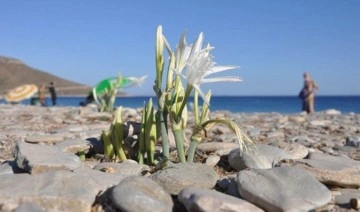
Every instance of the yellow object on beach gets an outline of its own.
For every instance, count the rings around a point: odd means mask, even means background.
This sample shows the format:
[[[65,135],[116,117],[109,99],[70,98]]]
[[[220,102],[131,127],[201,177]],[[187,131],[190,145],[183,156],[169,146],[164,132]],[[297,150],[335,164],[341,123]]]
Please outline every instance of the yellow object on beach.
[[[19,86],[11,90],[7,91],[4,97],[7,102],[13,103],[17,103],[25,99],[31,98],[34,94],[38,92],[38,87],[34,84],[26,84]]]

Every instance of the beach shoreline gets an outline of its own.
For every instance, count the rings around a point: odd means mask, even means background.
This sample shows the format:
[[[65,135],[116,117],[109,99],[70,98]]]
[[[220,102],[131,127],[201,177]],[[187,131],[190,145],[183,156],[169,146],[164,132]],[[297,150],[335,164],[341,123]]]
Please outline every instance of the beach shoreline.
[[[113,114],[98,112],[95,107],[61,107],[57,106],[45,107],[26,105],[18,105],[0,104],[0,112],[2,116],[0,123],[0,188],[4,188],[0,195],[0,202],[5,208],[20,207],[22,202],[18,199],[28,198],[35,204],[44,208],[54,208],[58,204],[63,205],[62,198],[69,199],[63,193],[77,193],[77,189],[91,187],[92,183],[84,185],[80,181],[84,179],[84,172],[87,179],[102,179],[102,187],[96,187],[95,192],[82,193],[90,200],[71,198],[78,204],[68,206],[67,211],[82,210],[88,211],[94,207],[101,211],[106,207],[115,208],[113,197],[103,197],[105,202],[94,202],[99,191],[118,185],[119,181],[125,179],[121,173],[129,172],[129,167],[125,164],[127,168],[115,174],[98,171],[93,171],[97,166],[116,171],[122,163],[106,163],[94,158],[80,161],[76,155],[79,148],[88,151],[90,146],[98,155],[102,155],[100,137],[103,130],[108,130],[113,120]],[[331,160],[351,160],[345,162],[335,161],[325,165],[325,167],[337,166],[331,173],[333,184],[329,185],[319,175],[316,181],[311,178],[325,192],[320,195],[318,202],[306,207],[335,211],[351,211],[349,204],[342,204],[323,199],[323,195],[333,195],[332,200],[338,195],[351,189],[360,195],[360,191],[353,187],[360,188],[360,123],[360,114],[351,113],[345,114],[335,110],[328,110],[311,114],[300,113],[292,114],[268,113],[232,113],[228,111],[211,111],[211,117],[221,117],[231,119],[248,135],[257,146],[259,152],[250,164],[267,164],[265,169],[271,171],[281,169],[299,172],[295,165],[305,160],[307,164],[311,163],[311,157],[331,157]],[[193,163],[196,168],[192,171],[203,182],[212,179],[208,174],[203,180],[200,176],[205,172],[197,166],[202,165],[214,174],[216,187],[223,186],[220,179],[239,184],[241,180],[236,178],[237,173],[244,173],[261,168],[247,168],[245,172],[236,169],[243,166],[238,165],[240,154],[235,150],[240,150],[235,136],[226,126],[218,125],[207,131],[207,138],[198,145],[198,149],[201,153],[202,163]],[[131,108],[123,107],[122,116],[123,124],[129,121],[140,122],[142,108]],[[62,173],[57,178],[64,182],[72,179],[71,188],[63,187],[71,191],[59,191],[41,183],[54,180],[54,173]],[[59,202],[44,203],[48,197],[40,192],[33,192],[27,196],[27,191],[32,191],[28,184],[47,188],[50,193],[58,198]],[[288,192],[289,198],[280,202],[291,201],[291,195],[297,196],[297,189],[301,190],[303,186],[294,175],[283,189],[294,189],[294,193]],[[233,190],[239,189],[229,184],[217,191],[237,197]],[[189,112],[186,138],[190,138],[194,122],[193,115]],[[23,173],[31,173],[21,182],[33,182],[25,184],[16,183],[12,180],[18,180],[19,169]],[[132,161],[132,166],[136,166],[135,170],[143,170],[132,174],[131,179],[144,173],[144,167]],[[327,174],[328,170],[323,171],[320,167],[313,171],[318,174]],[[226,196],[216,198],[224,204],[229,204]],[[179,182],[185,182],[180,171],[173,175],[179,178]],[[271,162],[256,162],[258,158],[264,158],[271,158]],[[268,184],[255,193],[266,192]],[[72,172],[58,172],[53,170],[64,169]],[[79,177],[78,187],[72,184]],[[58,152],[60,147],[65,151],[73,151],[64,153]],[[10,164],[15,166],[10,169],[4,169]],[[20,163],[25,158],[29,162],[25,164]],[[196,182],[191,187],[197,187],[200,182]],[[168,182],[177,183],[177,178]],[[254,204],[256,208],[265,206]],[[304,206],[294,204],[295,208]],[[312,199],[304,198],[308,201],[316,201]],[[132,194],[127,189],[127,196]],[[309,192],[314,193],[320,192],[315,190]],[[208,190],[215,185],[210,184]],[[159,143],[156,148],[162,148]],[[174,149],[176,144],[170,144]],[[18,194],[15,190],[23,191]],[[175,207],[184,207],[179,204]],[[314,186],[308,189],[318,188]],[[10,205],[9,200],[14,201]],[[190,145],[186,142],[185,147]],[[53,184],[60,182],[56,180]],[[148,178],[152,175],[140,179]]]

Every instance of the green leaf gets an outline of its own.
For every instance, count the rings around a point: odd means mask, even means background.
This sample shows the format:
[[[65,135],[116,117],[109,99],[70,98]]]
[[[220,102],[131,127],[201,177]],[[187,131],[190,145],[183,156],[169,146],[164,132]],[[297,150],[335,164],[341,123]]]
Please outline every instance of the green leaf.
[[[244,133],[241,130],[234,121],[227,119],[212,119],[214,120],[209,120],[203,123],[202,125],[204,129],[208,129],[212,128],[215,124],[224,124],[236,134],[239,144],[240,150],[247,149],[247,146],[250,145],[254,144],[252,140]]]
[[[209,119],[209,112],[210,114],[209,105],[205,103],[204,103],[202,107],[200,121],[200,123],[203,123]],[[211,91],[210,89],[206,95],[206,99],[209,103],[210,101],[210,100],[212,93],[211,95]]]

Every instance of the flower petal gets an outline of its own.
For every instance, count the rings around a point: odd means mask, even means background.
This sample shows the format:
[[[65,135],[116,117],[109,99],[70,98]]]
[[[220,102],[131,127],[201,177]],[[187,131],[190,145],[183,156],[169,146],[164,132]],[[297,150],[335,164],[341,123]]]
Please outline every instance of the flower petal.
[[[239,66],[213,66],[211,70],[210,70],[205,74],[207,75],[220,72],[233,69],[240,68]]]
[[[193,85],[194,89],[195,89],[199,92],[198,93],[203,100],[207,105],[210,105],[209,101],[207,100],[206,96],[202,91],[198,85]]]
[[[243,81],[243,79],[239,77],[233,76],[227,76],[223,77],[217,77],[204,79],[200,82],[203,83],[221,82],[239,82]]]

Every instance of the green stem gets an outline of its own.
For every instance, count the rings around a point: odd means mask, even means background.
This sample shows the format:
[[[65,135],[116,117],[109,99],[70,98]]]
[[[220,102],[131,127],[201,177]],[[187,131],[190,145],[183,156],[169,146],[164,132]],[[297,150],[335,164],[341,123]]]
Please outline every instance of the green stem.
[[[104,143],[104,153],[107,158],[111,160],[112,160],[114,155],[114,151],[113,146],[110,140],[108,132],[107,132],[103,130],[102,134],[102,138]]]
[[[198,126],[200,121],[199,118],[199,114],[198,99],[198,93],[196,89],[194,92],[194,109],[195,127],[197,124]]]
[[[153,165],[154,163],[154,157],[155,151],[149,150],[147,152],[147,164],[149,165]]]
[[[181,119],[182,113],[187,103],[187,101],[190,95],[193,88],[191,85],[188,85],[185,93],[184,99],[182,103],[179,111],[176,118],[176,122],[179,123]]]
[[[119,155],[119,159],[122,161],[127,160],[127,158],[123,150],[123,148],[120,148],[118,151]]]
[[[140,164],[144,164],[144,153],[141,151],[139,151],[138,158],[138,163]]]
[[[146,108],[144,103],[142,118],[141,121],[141,128],[139,136],[139,149],[138,160],[139,164],[144,164],[144,156],[146,151],[145,136],[145,120],[146,112],[145,114]]]
[[[162,140],[162,144],[163,156],[167,158],[169,158],[169,146],[168,133],[167,122],[167,118],[168,112],[166,111],[162,111],[164,112],[159,111],[160,120],[161,134]]]
[[[175,138],[176,146],[178,154],[179,159],[181,163],[185,163],[186,162],[184,148],[184,130],[182,129],[173,129],[174,136]]]
[[[194,138],[191,138],[191,142],[190,147],[188,152],[187,161],[188,163],[193,162],[194,157],[197,146],[199,142],[199,140]]]
[[[81,161],[85,161],[86,158],[85,153],[82,149],[81,151],[78,151],[77,154]]]
[[[121,161],[126,160],[127,158],[123,150],[122,145],[122,135],[118,135],[118,129],[116,129],[119,126],[115,126],[115,129],[112,133],[112,141],[111,141],[114,147],[114,151],[117,158]],[[116,123],[116,125],[119,125],[119,123]]]

